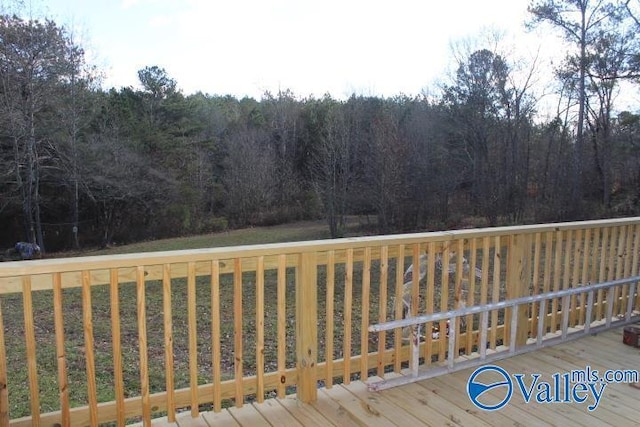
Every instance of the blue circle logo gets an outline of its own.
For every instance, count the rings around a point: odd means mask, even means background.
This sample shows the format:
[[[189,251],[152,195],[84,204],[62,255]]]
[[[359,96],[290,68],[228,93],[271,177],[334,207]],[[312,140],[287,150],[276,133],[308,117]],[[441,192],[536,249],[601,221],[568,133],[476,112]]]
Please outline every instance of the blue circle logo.
[[[513,383],[508,373],[500,367],[493,365],[488,365],[479,368],[474,371],[468,379],[467,388],[468,395],[472,403],[477,407],[484,410],[489,411],[497,410],[505,406],[511,398],[513,393]],[[498,390],[493,394],[486,393],[491,390]]]

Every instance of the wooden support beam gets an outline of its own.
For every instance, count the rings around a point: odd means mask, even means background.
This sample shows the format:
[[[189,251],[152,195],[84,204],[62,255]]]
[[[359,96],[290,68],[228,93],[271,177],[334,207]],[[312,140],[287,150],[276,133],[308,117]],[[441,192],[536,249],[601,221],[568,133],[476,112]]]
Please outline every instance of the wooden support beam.
[[[316,367],[318,346],[317,341],[317,265],[315,253],[304,253],[299,256],[296,281],[296,357],[298,382],[297,395],[299,400],[305,403],[309,403],[317,400],[317,371]]]
[[[1,306],[2,302],[0,299],[0,425],[9,425],[9,408],[7,376],[7,365],[5,345],[4,331],[2,310]]]
[[[506,299],[513,299],[528,296],[531,284],[531,268],[532,244],[531,235],[527,234],[518,234],[511,237],[509,246],[507,272]],[[528,320],[529,318],[527,305],[522,305],[517,308],[518,314],[517,330],[515,334],[516,343],[515,344],[516,348],[526,345],[528,334]],[[507,310],[508,320],[504,323],[509,326],[511,318],[511,309]]]

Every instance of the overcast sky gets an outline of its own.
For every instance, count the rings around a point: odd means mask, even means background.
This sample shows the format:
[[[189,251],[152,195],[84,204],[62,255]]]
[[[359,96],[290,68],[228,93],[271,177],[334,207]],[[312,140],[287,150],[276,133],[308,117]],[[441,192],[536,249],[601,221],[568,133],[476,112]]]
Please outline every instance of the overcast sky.
[[[417,95],[443,77],[451,61],[451,43],[480,34],[482,28],[492,27],[504,30],[511,34],[523,34],[528,0],[461,0],[453,1],[431,0],[324,0],[320,1],[290,0],[32,0],[32,6],[37,12],[53,18],[59,23],[75,28],[92,58],[106,74],[105,87],[138,86],[137,70],[152,65],[163,66],[185,94],[200,91],[211,94],[260,97],[266,90],[290,89],[298,96],[321,96],[327,92],[340,99],[353,93],[380,96]]]

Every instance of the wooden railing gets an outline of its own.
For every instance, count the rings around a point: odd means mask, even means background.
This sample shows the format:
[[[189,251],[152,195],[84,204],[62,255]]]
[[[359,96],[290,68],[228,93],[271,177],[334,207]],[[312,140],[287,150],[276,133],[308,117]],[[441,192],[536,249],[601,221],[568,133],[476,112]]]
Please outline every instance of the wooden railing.
[[[368,333],[369,325],[415,316],[571,288],[580,284],[609,281],[638,275],[638,256],[640,249],[640,218],[483,229],[155,253],[0,263],[0,425],[93,425],[114,420],[119,426],[134,420],[148,424],[153,417],[165,415],[172,422],[177,411],[218,411],[223,407],[295,392],[301,401],[314,401],[318,387],[401,371],[418,357],[427,363],[446,363],[449,349],[445,320],[440,321],[438,334],[428,324],[416,356],[410,349],[406,327],[387,332]],[[546,302],[547,315],[540,319],[538,305],[519,306],[517,332],[511,335],[511,308],[494,309],[487,315],[486,344],[490,350],[510,343],[512,335],[521,344],[529,338],[561,328],[563,312],[570,327],[582,323],[587,312],[584,299],[572,297],[563,303],[559,297]],[[637,306],[639,296],[626,285],[617,288],[612,299],[595,292],[590,313],[597,319],[608,313],[624,314],[630,300]],[[478,351],[480,321],[471,314],[454,326],[459,355]],[[414,273],[407,282],[405,272],[411,264],[416,272],[422,262],[426,268],[424,280]]]

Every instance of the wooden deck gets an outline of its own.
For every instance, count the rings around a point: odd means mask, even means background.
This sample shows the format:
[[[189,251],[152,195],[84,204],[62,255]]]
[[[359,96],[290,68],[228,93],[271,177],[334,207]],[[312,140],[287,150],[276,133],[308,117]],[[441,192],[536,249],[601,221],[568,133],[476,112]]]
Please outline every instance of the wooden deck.
[[[603,425],[629,426],[640,424],[640,389],[630,387],[628,383],[607,384],[597,409],[591,412],[587,408],[589,401],[582,403],[525,403],[519,390],[515,390],[509,403],[501,409],[489,412],[478,409],[470,402],[466,392],[467,381],[473,368],[455,373],[379,392],[369,392],[366,385],[359,381],[320,390],[317,401],[310,405],[300,403],[293,395],[283,399],[271,399],[259,404],[247,404],[243,407],[226,409],[219,413],[207,412],[194,419],[187,413],[179,414],[177,426],[306,426],[455,426],[535,426],[558,425],[566,426]],[[552,382],[551,375],[589,367],[603,372],[608,369],[640,369],[640,350],[622,344],[622,329],[617,329],[568,343],[507,359],[496,363],[510,373],[542,373],[541,380]],[[152,425],[177,425],[157,418]],[[525,376],[525,384],[530,385],[530,378]]]

